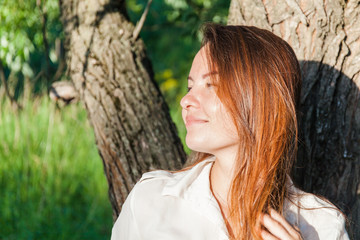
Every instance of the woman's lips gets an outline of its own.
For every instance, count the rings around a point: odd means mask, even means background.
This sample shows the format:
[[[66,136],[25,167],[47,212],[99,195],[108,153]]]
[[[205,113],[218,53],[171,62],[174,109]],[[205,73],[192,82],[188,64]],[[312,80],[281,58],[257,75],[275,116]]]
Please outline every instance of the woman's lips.
[[[194,124],[201,124],[206,123],[209,121],[207,120],[198,118],[191,116],[187,116],[185,120],[186,120],[186,123],[185,124],[187,127]]]

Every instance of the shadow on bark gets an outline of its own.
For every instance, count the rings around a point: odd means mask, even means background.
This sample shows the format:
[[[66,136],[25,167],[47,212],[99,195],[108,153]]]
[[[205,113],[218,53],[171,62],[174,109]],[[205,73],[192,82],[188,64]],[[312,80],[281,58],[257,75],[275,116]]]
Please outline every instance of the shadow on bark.
[[[360,120],[359,89],[354,80],[329,65],[313,61],[300,61],[303,78],[302,94],[299,117],[299,131],[300,141],[297,161],[293,169],[293,177],[296,184],[305,191],[310,192],[326,197],[338,207],[348,216],[349,224],[348,229],[352,239],[360,239],[360,199],[358,194],[360,166]]]

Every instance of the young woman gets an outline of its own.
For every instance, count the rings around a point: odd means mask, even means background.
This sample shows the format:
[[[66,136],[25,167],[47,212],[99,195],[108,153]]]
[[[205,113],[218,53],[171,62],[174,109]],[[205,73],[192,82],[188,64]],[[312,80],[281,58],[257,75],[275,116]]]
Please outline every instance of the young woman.
[[[299,65],[293,50],[287,43],[269,31],[247,26],[226,26],[209,24],[204,27],[204,38],[202,47],[195,57],[188,78],[189,91],[181,101],[182,112],[187,131],[186,143],[195,153],[192,160],[192,165],[178,172],[156,171],[144,174],[129,195],[113,228],[112,240],[155,240],[169,239],[173,240],[282,239],[304,239],[323,240],[348,239],[344,224],[344,217],[335,207],[313,195],[302,192],[293,186],[289,173],[296,154],[298,129],[296,116],[299,99],[301,81]]]

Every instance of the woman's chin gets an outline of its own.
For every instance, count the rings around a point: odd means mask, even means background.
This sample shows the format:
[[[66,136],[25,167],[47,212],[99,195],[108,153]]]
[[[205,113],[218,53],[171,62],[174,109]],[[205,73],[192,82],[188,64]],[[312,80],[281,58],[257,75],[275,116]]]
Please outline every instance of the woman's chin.
[[[197,140],[199,139],[194,139],[186,137],[186,144],[190,150],[198,152],[211,153],[211,151],[209,147],[209,143],[207,143],[203,141]]]

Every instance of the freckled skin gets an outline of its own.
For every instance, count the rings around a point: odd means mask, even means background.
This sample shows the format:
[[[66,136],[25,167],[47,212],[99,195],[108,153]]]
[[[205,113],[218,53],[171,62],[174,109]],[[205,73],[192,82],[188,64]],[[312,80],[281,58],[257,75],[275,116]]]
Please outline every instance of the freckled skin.
[[[238,143],[238,139],[235,126],[224,106],[216,94],[215,90],[216,86],[211,85],[209,73],[210,73],[207,63],[207,56],[203,47],[197,54],[193,61],[189,76],[188,86],[190,90],[182,99],[180,104],[182,108],[182,116],[187,129],[186,143],[189,148],[195,151],[210,153],[214,155],[226,149],[233,148],[235,149]],[[194,122],[188,121],[187,117],[193,117],[196,119],[206,120],[206,122],[196,121]]]

